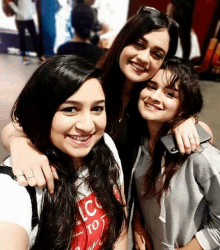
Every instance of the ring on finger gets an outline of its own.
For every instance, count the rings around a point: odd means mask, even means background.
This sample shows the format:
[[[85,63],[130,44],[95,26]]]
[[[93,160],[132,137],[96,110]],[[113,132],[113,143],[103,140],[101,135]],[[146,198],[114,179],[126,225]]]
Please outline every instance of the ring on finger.
[[[27,178],[31,178],[35,176],[33,174],[32,176],[28,176]]]
[[[193,139],[195,138],[190,137],[189,140]]]

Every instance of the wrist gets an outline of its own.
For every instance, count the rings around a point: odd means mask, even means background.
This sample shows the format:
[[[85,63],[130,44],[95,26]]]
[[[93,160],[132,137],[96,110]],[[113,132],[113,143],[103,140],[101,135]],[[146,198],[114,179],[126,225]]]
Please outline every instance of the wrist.
[[[194,124],[198,124],[199,119],[197,115],[193,115],[192,117],[193,121]]]

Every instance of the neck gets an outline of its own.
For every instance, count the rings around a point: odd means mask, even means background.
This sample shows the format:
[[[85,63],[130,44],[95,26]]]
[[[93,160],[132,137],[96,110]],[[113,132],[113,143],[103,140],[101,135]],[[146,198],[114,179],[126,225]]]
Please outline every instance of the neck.
[[[156,137],[159,130],[163,124],[164,123],[160,123],[153,121],[148,121],[147,124],[150,137],[149,138],[149,151],[152,153],[153,148],[155,144]]]
[[[78,170],[82,165],[83,167],[83,159],[81,158],[75,158],[73,159],[75,170]]]
[[[90,43],[90,40],[88,39],[81,38],[79,35],[75,34],[75,35],[71,40],[71,42],[77,42],[86,43]]]
[[[134,87],[134,86],[136,83],[129,81],[131,80],[125,79],[124,86],[122,94],[122,99],[124,107],[126,107],[130,99],[132,91]]]

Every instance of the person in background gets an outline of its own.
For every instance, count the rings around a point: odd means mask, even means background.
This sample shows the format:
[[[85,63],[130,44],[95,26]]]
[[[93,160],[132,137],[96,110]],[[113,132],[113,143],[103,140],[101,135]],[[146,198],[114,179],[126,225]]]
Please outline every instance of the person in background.
[[[90,36],[92,31],[94,27],[95,18],[94,13],[90,6],[86,4],[82,3],[78,3],[74,8],[72,12],[72,25],[75,31],[75,34],[71,41],[66,43],[62,45],[58,48],[57,54],[60,55],[72,54],[80,56],[86,59],[90,62],[94,64],[98,63],[97,62],[100,58],[103,52],[101,48],[93,44],[91,44],[90,40]]]
[[[36,70],[25,86],[14,105],[12,111],[12,119],[22,126],[29,139],[41,153],[46,155],[54,165],[59,176],[55,183],[55,192],[51,197],[47,189],[42,190],[36,189],[38,217],[38,225],[31,230],[32,204],[30,197],[25,187],[20,187],[16,181],[6,174],[0,174],[0,197],[1,201],[0,212],[0,250],[47,250],[51,249],[60,250],[92,249],[97,250],[105,249],[126,250],[127,240],[125,205],[125,200],[123,192],[123,175],[119,158],[114,143],[108,134],[104,133],[106,123],[105,96],[100,79],[100,70],[84,60],[76,56],[57,56],[49,60]],[[4,163],[5,168],[11,167],[13,163],[9,157]],[[28,178],[34,178],[33,173]]]
[[[167,6],[167,14],[171,16],[180,26],[179,33],[179,37],[177,50],[175,56],[185,59],[194,60],[199,59],[201,55],[200,50],[200,48],[197,36],[195,32],[194,32],[192,28],[193,20],[193,16],[195,5],[195,1],[197,0],[170,0],[170,2]]]
[[[199,85],[199,80],[192,63],[188,61],[178,58],[174,58],[165,62],[153,78],[145,83],[137,90],[135,111],[136,117],[136,125],[138,133],[142,134],[142,138],[137,157],[136,162],[133,168],[136,191],[136,197],[134,217],[133,221],[134,239],[136,249],[145,250],[165,250],[169,249],[194,250],[198,250],[219,249],[220,243],[220,202],[219,198],[220,188],[220,151],[208,142],[201,144],[198,150],[189,155],[182,156],[181,154],[169,154],[161,142],[160,138],[170,132],[177,124],[191,116],[197,114],[201,111],[203,104],[203,100]],[[140,114],[136,111],[139,110]]]
[[[27,29],[29,33],[30,34],[33,45],[39,59],[39,62],[43,62],[47,60],[46,59],[43,53],[40,49],[38,36],[36,30],[35,24],[33,18],[36,12],[36,5],[35,0],[18,0],[16,5],[13,1],[9,0],[8,0],[8,4],[15,13],[16,17],[16,26],[18,30],[19,36],[19,45],[22,57],[23,64],[27,65],[31,62],[26,54],[27,48],[25,38],[25,33]]]

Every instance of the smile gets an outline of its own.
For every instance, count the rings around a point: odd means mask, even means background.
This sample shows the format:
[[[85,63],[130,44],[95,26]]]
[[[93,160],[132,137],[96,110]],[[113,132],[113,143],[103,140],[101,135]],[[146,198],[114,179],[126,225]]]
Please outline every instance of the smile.
[[[151,110],[163,110],[161,108],[155,105],[147,103],[144,103],[146,108],[147,108]]]
[[[143,72],[148,70],[144,67],[136,63],[131,61],[130,63],[135,71],[139,72]]]
[[[92,134],[85,136],[86,135],[81,136],[69,135],[69,137],[73,143],[74,142],[75,144],[82,145],[86,145],[90,142],[93,135],[94,134]]]

